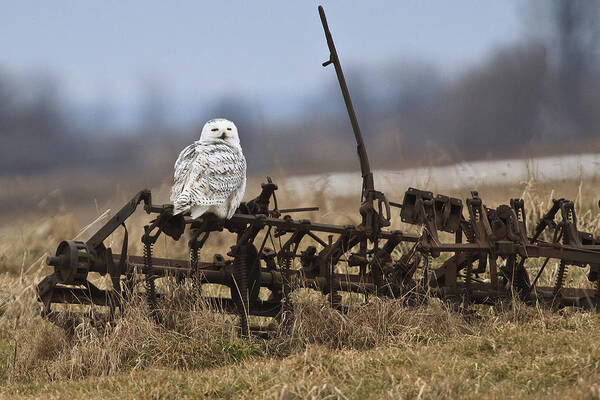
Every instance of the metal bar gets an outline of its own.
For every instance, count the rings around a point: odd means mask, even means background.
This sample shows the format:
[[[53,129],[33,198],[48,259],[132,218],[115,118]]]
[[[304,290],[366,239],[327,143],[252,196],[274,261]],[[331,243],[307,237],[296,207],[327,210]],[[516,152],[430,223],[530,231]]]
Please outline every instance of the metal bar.
[[[560,259],[570,264],[596,264],[600,263],[600,252],[586,249],[587,246],[582,246],[582,248],[567,246],[561,246],[557,247],[551,246],[543,246],[527,245],[526,247],[527,253],[529,257],[546,257]]]
[[[330,58],[327,62],[323,63],[323,67],[333,63],[344,100],[351,123],[357,144],[357,150],[359,158],[363,180],[363,197],[367,191],[374,190],[374,184],[373,175],[370,168],[368,157],[360,129],[343,72],[331,33],[329,29],[325,13],[323,7],[319,5],[318,9],[330,53]]]
[[[228,225],[260,223],[269,226],[273,226],[286,231],[290,231],[307,230],[321,232],[342,234],[350,231],[359,235],[365,233],[353,226],[345,227],[341,226],[303,221],[285,220],[276,218],[243,214],[235,214],[232,218],[226,222],[226,226]],[[381,231],[379,238],[387,239],[394,237],[399,237],[401,241],[412,242],[417,242],[420,238],[417,236],[404,234],[396,232],[385,231]]]
[[[317,206],[313,207],[294,208],[282,209],[277,210],[281,213],[290,213],[301,212],[318,211],[319,209],[319,207],[315,207]]]
[[[131,215],[134,213],[138,205],[141,201],[145,202],[146,207],[150,207],[151,201],[151,194],[149,190],[145,189],[139,192],[108,221],[86,242],[89,248],[94,249],[97,247],[111,234]]]
[[[546,258],[543,264],[537,274],[533,282],[530,287],[529,292],[530,292],[535,288],[536,284],[545,268],[548,263],[550,259],[549,257],[547,258]]]
[[[216,283],[229,284],[231,281],[231,274],[233,270],[229,271],[228,268],[231,264],[226,265],[203,262],[199,262],[200,272],[204,275],[204,279],[209,283]],[[153,258],[152,272],[158,274],[178,273],[187,274],[191,272],[190,264],[188,260],[184,260],[161,258]],[[264,268],[261,272],[260,279],[262,286],[269,286],[281,279],[281,271],[265,271]],[[359,283],[364,281],[364,277],[357,274],[334,274],[333,278],[339,280],[345,280],[352,283]],[[128,256],[128,264],[132,267],[141,272],[144,265],[144,259],[140,256]],[[303,270],[291,270],[290,273],[297,275],[304,275]],[[120,256],[119,254],[113,254],[113,259],[118,260]]]

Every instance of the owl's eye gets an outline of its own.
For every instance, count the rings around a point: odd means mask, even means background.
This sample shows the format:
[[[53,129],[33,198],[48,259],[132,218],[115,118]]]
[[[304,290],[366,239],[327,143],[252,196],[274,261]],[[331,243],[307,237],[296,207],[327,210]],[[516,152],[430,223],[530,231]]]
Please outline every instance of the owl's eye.
[[[212,129],[210,130],[214,132],[218,131],[218,128],[214,128]]]
[[[231,128],[227,128],[228,132],[229,131],[233,130]]]

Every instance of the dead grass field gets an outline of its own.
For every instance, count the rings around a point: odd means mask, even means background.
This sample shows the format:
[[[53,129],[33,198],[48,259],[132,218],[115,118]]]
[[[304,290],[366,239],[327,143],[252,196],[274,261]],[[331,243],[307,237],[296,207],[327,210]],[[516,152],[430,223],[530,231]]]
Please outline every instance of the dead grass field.
[[[160,326],[150,320],[143,301],[133,300],[125,316],[109,327],[80,320],[71,334],[40,317],[32,286],[50,271],[41,262],[63,238],[85,238],[94,231],[94,225],[85,231],[80,215],[62,210],[55,217],[33,215],[0,230],[0,396],[6,398],[275,398],[280,399],[313,398],[370,399],[399,398],[600,398],[600,316],[571,309],[558,313],[539,307],[528,307],[518,303],[479,308],[476,316],[467,318],[450,311],[438,300],[417,308],[406,308],[396,300],[374,300],[343,315],[329,308],[321,294],[298,295],[296,322],[290,334],[277,333],[273,339],[240,340],[236,334],[234,318],[216,313],[190,296],[190,287],[173,288],[161,307],[166,322]],[[534,181],[508,187],[478,188],[488,207],[507,202],[512,197],[524,196],[529,219],[537,220],[554,196],[575,199],[581,229],[600,235],[597,201],[600,197],[598,182],[561,182],[539,185]],[[325,199],[318,194],[307,200],[289,199],[282,187],[280,200],[285,206],[320,205],[322,211],[305,216],[318,221],[347,224],[358,221],[356,199]],[[139,236],[146,217],[142,212],[129,223],[131,252],[140,255]],[[159,241],[156,255],[186,257],[185,245]],[[585,270],[572,268],[566,284],[586,284]],[[557,265],[551,264],[540,283],[552,283]],[[387,196],[400,202],[403,188],[389,188]],[[227,242],[223,239],[211,242],[209,250],[222,250]],[[119,193],[113,204],[120,205],[132,194]],[[87,216],[91,221],[105,210],[99,209]],[[119,248],[120,233],[109,239]],[[465,197],[469,191],[447,194]],[[254,195],[254,186],[249,186],[248,198]],[[394,228],[408,228],[397,223]]]

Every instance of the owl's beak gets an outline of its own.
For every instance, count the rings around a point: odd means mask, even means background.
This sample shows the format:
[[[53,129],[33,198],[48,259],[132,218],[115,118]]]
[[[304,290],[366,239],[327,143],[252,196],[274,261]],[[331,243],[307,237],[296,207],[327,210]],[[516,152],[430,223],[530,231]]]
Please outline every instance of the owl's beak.
[[[227,133],[223,132],[220,137],[220,139],[224,140],[226,138],[226,134]]]

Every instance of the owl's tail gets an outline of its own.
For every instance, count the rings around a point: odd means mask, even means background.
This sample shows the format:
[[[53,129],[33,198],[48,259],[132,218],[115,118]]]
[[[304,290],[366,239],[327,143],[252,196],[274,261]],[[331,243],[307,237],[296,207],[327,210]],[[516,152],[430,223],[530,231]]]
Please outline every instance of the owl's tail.
[[[210,207],[211,206],[204,206],[199,205],[195,206],[192,206],[190,209],[192,218],[195,219],[201,216],[207,212]]]
[[[189,200],[185,199],[178,198],[173,201],[174,210],[173,208],[173,214],[176,215],[190,210],[190,205]]]

